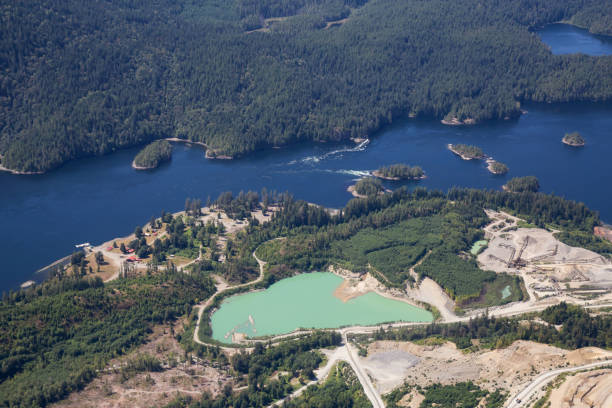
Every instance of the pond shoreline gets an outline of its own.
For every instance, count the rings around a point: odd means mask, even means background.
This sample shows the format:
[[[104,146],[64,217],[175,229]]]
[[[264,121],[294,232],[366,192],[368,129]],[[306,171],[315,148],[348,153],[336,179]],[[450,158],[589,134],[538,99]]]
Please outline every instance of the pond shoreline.
[[[380,324],[390,322],[431,322],[434,316],[425,309],[387,294],[370,291],[345,302],[334,296],[334,291],[344,284],[344,278],[331,272],[313,272],[299,274],[293,277],[280,280],[262,292],[248,292],[230,297],[231,301],[225,300],[210,317],[213,339],[227,344],[230,339],[244,340],[242,333],[248,338],[255,338],[288,334],[300,329],[333,329],[347,326]]]

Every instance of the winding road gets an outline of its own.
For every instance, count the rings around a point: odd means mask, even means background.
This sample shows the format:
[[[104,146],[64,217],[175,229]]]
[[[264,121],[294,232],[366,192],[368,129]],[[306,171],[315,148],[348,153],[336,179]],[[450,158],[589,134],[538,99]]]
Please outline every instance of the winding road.
[[[262,281],[264,277],[264,268],[266,263],[257,257],[256,253],[257,249],[252,253],[252,255],[258,263],[259,269],[259,276],[255,280],[242,284],[231,286],[229,286],[222,290],[217,292],[202,304],[195,306],[195,307],[199,308],[198,313],[198,317],[193,337],[193,341],[199,344],[204,345],[211,345],[207,343],[200,340],[199,335],[199,330],[202,317],[204,310],[220,295],[224,293],[229,290],[254,285]],[[234,352],[235,348],[227,347],[220,347],[224,350],[230,350]]]

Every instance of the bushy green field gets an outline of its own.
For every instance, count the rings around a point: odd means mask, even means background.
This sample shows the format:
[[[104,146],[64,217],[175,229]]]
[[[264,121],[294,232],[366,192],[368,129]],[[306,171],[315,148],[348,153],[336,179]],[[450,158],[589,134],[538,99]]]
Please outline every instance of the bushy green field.
[[[362,386],[351,368],[347,363],[340,361],[332,371],[326,381],[320,385],[315,385],[309,388],[299,397],[283,405],[287,408],[335,407],[368,408],[372,406],[364,392]]]
[[[210,296],[214,289],[214,284],[208,276],[173,273],[161,273],[155,276],[118,280],[106,286],[100,281],[68,277],[60,279],[56,278],[39,286],[6,296],[0,304],[0,406],[13,407],[40,407],[62,398],[85,385],[97,375],[96,371],[105,367],[110,359],[123,354],[144,342],[153,325],[173,321],[176,317],[188,314],[195,303]]]
[[[424,217],[411,219],[382,229],[365,228],[349,239],[335,242],[332,246],[334,252],[338,258],[344,260],[347,265],[351,265],[355,271],[367,271],[369,265],[381,272],[388,281],[398,285],[405,282],[409,275],[409,269],[431,249],[441,244],[442,240],[442,219],[438,217]]]
[[[409,385],[405,385],[395,390],[386,396],[387,403],[389,408],[395,408],[399,407],[398,403],[402,397],[414,389],[416,389],[425,397],[418,408],[474,408],[478,407],[485,408],[502,408],[507,396],[504,392],[498,390],[491,392],[481,388],[470,381],[471,382],[461,382],[451,385],[433,384],[425,388],[413,387]]]

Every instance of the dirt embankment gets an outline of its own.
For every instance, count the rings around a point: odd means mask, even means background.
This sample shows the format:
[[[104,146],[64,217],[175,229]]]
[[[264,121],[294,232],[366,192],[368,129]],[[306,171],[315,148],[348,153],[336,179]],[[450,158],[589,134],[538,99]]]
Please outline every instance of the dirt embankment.
[[[553,389],[549,399],[551,407],[560,408],[607,408],[612,407],[612,369],[603,369],[579,373],[572,376],[568,376],[558,388]]]
[[[599,226],[595,226],[597,227],[594,227],[594,233],[595,235],[612,242],[612,229],[604,227]]]
[[[383,290],[383,289],[377,279],[372,276],[368,273],[358,278],[349,278],[342,276],[346,279],[338,286],[334,292],[334,296],[345,302],[349,300],[360,296],[370,292],[378,292]],[[335,269],[331,269],[333,273]]]
[[[360,359],[366,370],[372,377],[377,388],[385,393],[405,382],[424,387],[435,383],[450,384],[463,381],[472,381],[482,387],[492,391],[497,388],[501,388],[514,394],[539,374],[560,367],[577,366],[596,361],[601,358],[611,358],[612,352],[590,347],[573,351],[569,351],[543,344],[527,341],[516,341],[507,348],[466,353],[457,349],[454,343],[448,342],[441,344],[421,345],[409,342],[377,341],[369,345],[367,358]]]
[[[369,273],[361,275],[339,268],[332,267],[327,270],[345,279],[334,291],[334,296],[345,302],[370,292],[373,292],[381,296],[398,301],[404,302],[417,307],[424,306],[407,295],[404,291],[396,288],[388,288],[383,285],[373,276]]]

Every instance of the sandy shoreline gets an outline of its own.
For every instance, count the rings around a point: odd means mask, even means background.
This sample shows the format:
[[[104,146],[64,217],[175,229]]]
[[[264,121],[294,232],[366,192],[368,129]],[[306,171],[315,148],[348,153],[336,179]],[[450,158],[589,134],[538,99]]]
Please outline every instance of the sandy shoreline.
[[[367,196],[357,193],[355,189],[355,185],[352,185],[347,188],[347,191],[353,195],[354,197],[359,198],[367,198]]]
[[[16,175],[40,175],[46,173],[42,171],[32,172],[20,171],[7,168],[2,165],[0,165],[0,171],[2,171],[10,173]]]
[[[224,155],[217,155],[214,149],[211,148],[202,142],[198,142],[174,137],[172,138],[167,138],[163,139],[171,142],[182,143],[192,145],[197,145],[203,147],[206,151],[205,158],[209,159],[228,160],[232,160],[233,158],[232,156]]]
[[[140,166],[136,165],[135,160],[135,158],[132,162],[132,168],[136,170],[152,170],[158,167],[160,166]]]
[[[398,289],[390,289],[385,287],[373,276],[369,272],[363,275],[359,275],[345,270],[335,268],[332,266],[327,270],[344,279],[342,283],[334,290],[333,295],[343,302],[345,302],[371,292],[373,292],[380,296],[393,300],[400,301],[416,307],[423,308],[423,305],[405,295]]]

